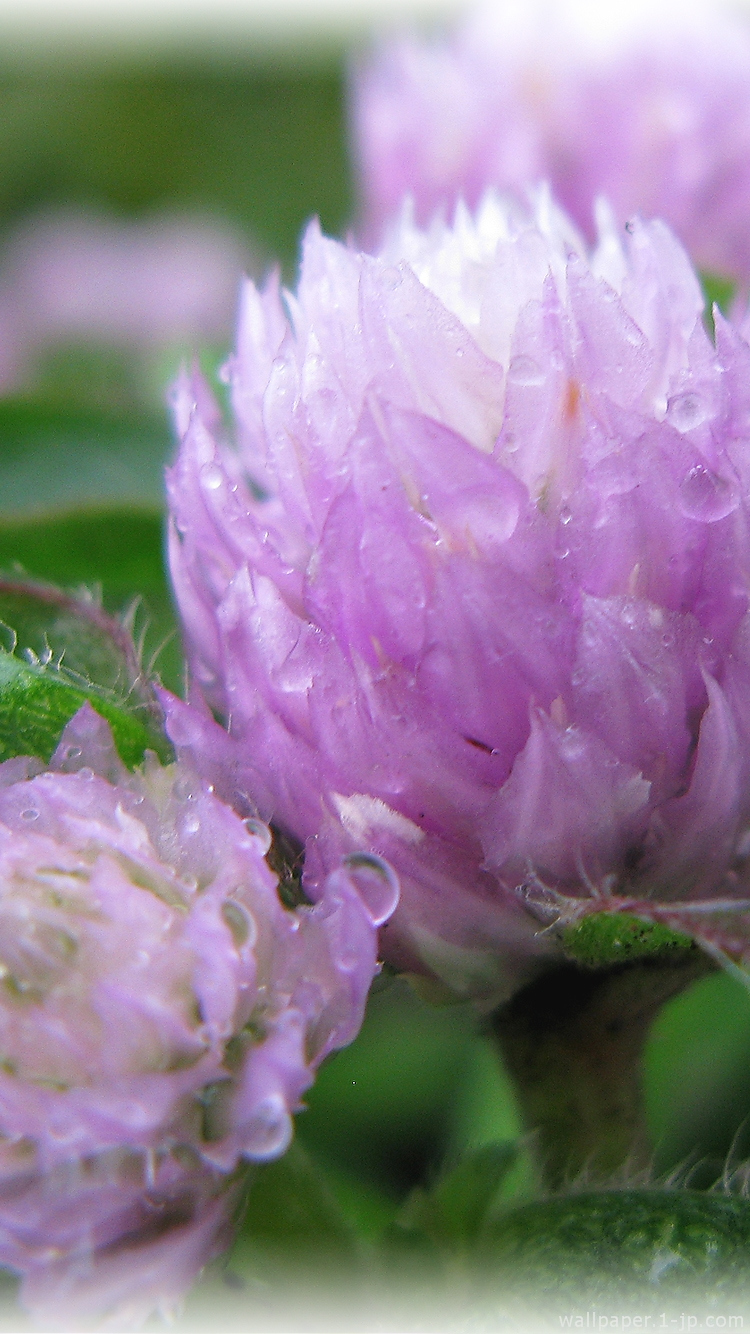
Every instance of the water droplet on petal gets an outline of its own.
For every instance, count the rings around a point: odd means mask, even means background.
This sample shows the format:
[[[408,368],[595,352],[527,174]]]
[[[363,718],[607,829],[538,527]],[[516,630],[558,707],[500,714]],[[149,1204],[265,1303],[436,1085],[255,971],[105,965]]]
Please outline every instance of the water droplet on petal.
[[[374,854],[359,852],[350,854],[344,858],[344,865],[349,874],[350,879],[373,925],[378,926],[385,922],[393,913],[399,901],[399,884],[396,874],[387,862]]]
[[[39,811],[33,808],[29,808],[21,811],[21,819],[30,822],[36,820],[39,816]]]
[[[217,465],[212,462],[203,466],[200,474],[203,485],[210,490],[218,490],[222,485],[224,478],[223,470]]]
[[[261,853],[264,857],[271,847],[272,839],[272,835],[270,830],[267,825],[257,818],[248,817],[242,821],[245,828],[252,837],[259,842]]]
[[[710,410],[708,405],[702,397],[694,393],[684,393],[676,396],[669,400],[667,415],[668,420],[680,433],[684,433],[702,424],[710,416]]]
[[[244,1143],[244,1156],[253,1159],[262,1160],[280,1156],[288,1147],[292,1137],[292,1122],[283,1100],[279,1093],[268,1097],[255,1107],[249,1120],[242,1126],[241,1133]]]
[[[222,916],[231,933],[236,946],[238,950],[245,946],[252,948],[257,939],[257,927],[254,917],[244,906],[232,900],[228,900],[223,903],[221,910]]]
[[[738,499],[735,489],[729,481],[710,471],[702,465],[696,465],[690,469],[679,488],[680,506],[685,516],[704,522],[715,522],[725,517],[737,507]]]
[[[545,380],[545,373],[532,357],[524,355],[517,355],[511,359],[508,371],[508,379],[513,383],[524,386],[539,385],[543,384]]]

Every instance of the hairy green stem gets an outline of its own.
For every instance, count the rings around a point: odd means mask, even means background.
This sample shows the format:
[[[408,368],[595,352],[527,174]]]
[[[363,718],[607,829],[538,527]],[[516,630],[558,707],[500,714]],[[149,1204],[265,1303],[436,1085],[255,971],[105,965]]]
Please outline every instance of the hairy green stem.
[[[540,1173],[547,1188],[555,1189],[585,1172],[589,1179],[605,1179],[625,1164],[634,1170],[647,1165],[650,1152],[645,1122],[641,1064],[642,1050],[651,1024],[662,1005],[715,966],[694,946],[604,968],[588,968],[568,962],[549,971],[518,994],[493,1017],[492,1025],[508,1070],[515,1082],[527,1130],[536,1132]]]

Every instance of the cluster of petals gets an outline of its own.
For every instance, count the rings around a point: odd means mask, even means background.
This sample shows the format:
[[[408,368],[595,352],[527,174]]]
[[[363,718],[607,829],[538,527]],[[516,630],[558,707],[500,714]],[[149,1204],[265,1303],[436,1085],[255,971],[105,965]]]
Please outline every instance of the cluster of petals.
[[[705,941],[741,957],[749,941],[742,905],[750,819],[750,348],[742,331],[716,316],[716,344],[704,328],[701,289],[680,245],[661,222],[637,222],[622,230],[600,209],[600,241],[591,253],[544,191],[526,208],[490,193],[474,216],[460,206],[453,221],[421,230],[405,212],[376,256],[307,231],[297,294],[281,293],[276,280],[244,290],[236,354],[227,367],[235,419],[230,431],[200,378],[183,378],[174,395],[181,449],[168,478],[173,579],[188,644],[194,694],[223,716],[235,748],[236,780],[262,812],[306,845],[306,885],[314,899],[343,852],[363,849],[387,859],[401,880],[401,904],[381,935],[384,956],[400,967],[433,974],[457,992],[498,1000],[559,946],[528,909],[547,895],[576,906],[628,901],[699,931]]]
[[[359,166],[365,232],[373,238],[409,193],[413,196],[419,220],[425,223],[439,206],[450,209],[459,197],[474,207],[487,186],[523,191],[529,182],[549,181],[559,201],[589,238],[593,236],[593,203],[603,194],[622,223],[637,213],[667,220],[699,266],[747,282],[750,277],[750,241],[746,224],[750,200],[750,22],[709,0],[634,0],[626,6],[579,0],[503,0],[476,8],[449,36],[430,39],[409,37],[387,43],[355,72],[352,89],[353,140]]]
[[[267,857],[271,839],[267,826],[232,811],[182,760],[164,767],[152,756],[133,774],[117,758],[107,724],[86,704],[68,725],[48,768],[23,756],[0,765],[0,1262],[23,1275],[23,1298],[37,1315],[133,1322],[178,1300],[209,1256],[227,1240],[243,1165],[283,1154],[292,1136],[292,1116],[324,1055],[355,1036],[376,965],[376,920],[388,910],[388,874],[375,862],[360,859],[333,871],[316,906],[283,907]],[[184,718],[188,707],[173,701],[174,718]]]

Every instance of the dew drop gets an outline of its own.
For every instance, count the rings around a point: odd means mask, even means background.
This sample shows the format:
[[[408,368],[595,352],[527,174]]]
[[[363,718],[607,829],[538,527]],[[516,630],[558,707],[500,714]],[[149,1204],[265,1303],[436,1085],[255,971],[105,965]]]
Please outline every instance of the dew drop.
[[[382,277],[382,283],[385,290],[390,291],[398,289],[403,284],[403,275],[397,266],[389,266],[383,270]]]
[[[399,898],[399,884],[395,873],[387,862],[374,854],[359,852],[350,854],[344,858],[344,865],[373,925],[378,927],[391,916],[397,906]]]
[[[266,1098],[254,1108],[251,1116],[241,1129],[241,1133],[244,1143],[244,1155],[250,1159],[263,1160],[279,1156],[285,1151],[291,1141],[292,1133],[291,1119],[282,1098],[278,1093]]]
[[[222,485],[224,479],[224,475],[220,467],[212,462],[203,466],[200,474],[203,485],[210,490],[218,490]]]
[[[511,382],[523,386],[539,385],[545,382],[545,373],[532,357],[524,355],[517,355],[511,359],[508,371],[508,378]]]
[[[222,916],[229,929],[238,950],[245,946],[252,948],[257,939],[257,927],[254,916],[240,904],[232,900],[228,900],[223,903],[221,910]]]
[[[711,472],[701,465],[696,465],[689,470],[679,487],[680,506],[685,516],[704,522],[715,522],[725,517],[736,508],[738,502],[737,493],[729,481]]]
[[[676,396],[668,401],[667,420],[682,434],[702,424],[710,415],[709,407],[702,397],[693,393],[684,393]]]
[[[32,808],[28,808],[20,812],[22,820],[29,822],[36,820],[39,816],[39,810]]]
[[[572,513],[568,505],[563,505],[560,510],[560,520],[562,524],[567,526],[572,521]]]
[[[90,767],[86,766],[78,770],[78,777],[86,781],[94,780],[94,772]]]
[[[264,857],[271,847],[272,839],[272,835],[270,829],[259,819],[250,817],[243,820],[242,822],[246,830],[260,845],[261,853]]]
[[[82,751],[81,747],[75,746],[70,746],[66,748],[65,755],[65,760],[73,760],[78,758],[82,755]]]

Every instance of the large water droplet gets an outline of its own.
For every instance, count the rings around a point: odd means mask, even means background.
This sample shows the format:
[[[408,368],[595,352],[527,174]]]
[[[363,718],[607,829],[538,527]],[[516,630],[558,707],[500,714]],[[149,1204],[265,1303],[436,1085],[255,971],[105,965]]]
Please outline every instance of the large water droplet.
[[[702,465],[693,466],[681,483],[679,489],[681,509],[686,516],[703,522],[715,522],[725,517],[736,508],[738,501],[735,489],[729,481],[711,472]]]
[[[257,1160],[270,1159],[281,1155],[288,1148],[292,1135],[292,1122],[282,1098],[278,1093],[269,1096],[255,1107],[251,1116],[242,1128],[242,1137],[244,1141],[244,1156]]]
[[[32,808],[21,810],[21,819],[28,822],[36,820],[39,816],[39,810]]]
[[[396,874],[387,862],[374,854],[359,852],[350,854],[344,858],[344,866],[348,872],[350,880],[364,906],[368,916],[374,926],[379,926],[391,916],[397,906],[399,898],[399,884]]]
[[[676,396],[669,400],[667,412],[667,419],[680,433],[684,433],[702,424],[710,415],[710,407],[702,397],[694,393],[685,393]]]

